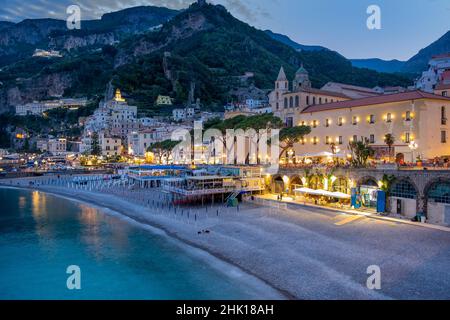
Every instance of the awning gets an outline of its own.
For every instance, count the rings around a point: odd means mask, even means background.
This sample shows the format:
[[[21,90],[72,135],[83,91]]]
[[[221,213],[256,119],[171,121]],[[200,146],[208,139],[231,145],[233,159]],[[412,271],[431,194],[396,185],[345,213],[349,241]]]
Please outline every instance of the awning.
[[[308,188],[297,188],[299,189],[294,189],[294,192],[297,192],[306,194],[323,196],[340,199],[347,199],[351,198],[351,196],[347,194],[339,192],[332,192],[324,190],[318,189],[320,190],[316,190]]]
[[[340,158],[344,158],[347,156],[345,155],[340,153],[338,154],[332,154],[334,153],[323,151],[325,152],[313,153],[307,153],[295,156],[301,158],[314,158],[325,157]]]

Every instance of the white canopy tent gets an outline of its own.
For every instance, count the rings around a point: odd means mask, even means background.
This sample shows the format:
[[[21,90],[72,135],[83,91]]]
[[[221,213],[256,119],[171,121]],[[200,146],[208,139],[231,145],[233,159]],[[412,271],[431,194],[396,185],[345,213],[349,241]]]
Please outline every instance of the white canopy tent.
[[[320,189],[316,190],[308,188],[297,188],[299,189],[294,189],[294,192],[297,192],[305,194],[314,195],[324,196],[333,198],[342,199],[350,199],[351,197],[350,195],[340,192],[332,192]]]

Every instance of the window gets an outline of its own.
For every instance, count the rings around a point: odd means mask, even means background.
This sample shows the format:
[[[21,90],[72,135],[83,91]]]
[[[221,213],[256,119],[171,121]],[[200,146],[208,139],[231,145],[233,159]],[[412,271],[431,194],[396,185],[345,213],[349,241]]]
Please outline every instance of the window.
[[[391,123],[392,121],[392,114],[390,113],[388,113],[386,117],[386,121],[387,123]]]
[[[369,140],[371,144],[375,143],[375,135],[371,134],[370,137],[370,138]]]
[[[310,103],[310,99],[309,98],[311,97],[307,96],[306,97],[306,104],[309,105]]]
[[[299,96],[296,96],[295,99],[295,107],[299,107]]]
[[[411,133],[407,132],[405,134],[405,143],[410,143],[411,141],[410,134]]]
[[[305,138],[302,138],[301,140],[301,144],[304,145],[305,145]]]
[[[328,119],[326,119],[326,122],[325,126],[328,127],[330,126],[330,120]]]
[[[292,101],[294,101],[292,96],[291,98],[290,96],[289,103],[289,107],[292,108],[293,108],[293,106],[294,102]]]
[[[441,133],[441,143],[446,143],[447,141],[447,132],[444,130],[442,130]]]
[[[409,111],[407,111],[405,117],[405,121],[411,121],[412,117],[411,119],[411,112]]]
[[[316,97],[313,97],[313,105],[317,104],[316,103]]]
[[[442,106],[441,109],[441,123],[442,125],[446,125],[447,123],[446,113],[446,109],[445,106]]]
[[[288,108],[288,98],[285,98],[284,101],[284,108]]]
[[[313,144],[316,145],[317,145],[318,141],[318,139],[319,138],[315,137],[313,139]]]
[[[286,126],[290,128],[291,127],[293,127],[293,118],[291,117],[287,117],[286,120]]]
[[[375,115],[370,115],[369,118],[369,123],[371,124],[375,124]]]
[[[342,126],[343,124],[343,119],[344,118],[340,117],[338,119],[338,126]]]
[[[330,138],[331,137],[327,136],[326,135],[325,144],[329,145],[330,143]]]
[[[417,197],[417,192],[413,185],[409,182],[406,180],[401,180],[393,185],[392,189],[390,191],[390,195],[394,197],[410,199],[416,199]]]
[[[276,109],[279,110],[279,103],[277,101],[276,105]]]
[[[343,143],[343,137],[341,136],[339,136],[338,141],[338,142],[341,146]]]
[[[358,140],[358,139],[357,135],[353,135],[352,141],[355,142],[359,141]]]
[[[322,104],[322,98],[320,96],[319,100],[319,104]]]
[[[442,94],[442,96],[447,97],[448,95],[447,91],[443,91]]]
[[[353,116],[352,119],[352,123],[353,125],[357,125],[358,123],[358,117],[357,116]]]
[[[317,122],[318,124],[317,120],[313,120],[312,124],[313,128],[317,128]]]
[[[305,126],[306,124],[305,120],[304,122],[303,120],[301,123],[301,126]]]

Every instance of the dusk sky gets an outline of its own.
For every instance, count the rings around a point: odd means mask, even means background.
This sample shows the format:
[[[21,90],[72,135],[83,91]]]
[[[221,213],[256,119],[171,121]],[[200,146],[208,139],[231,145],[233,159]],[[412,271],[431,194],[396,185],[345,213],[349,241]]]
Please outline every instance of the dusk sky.
[[[450,0],[284,0],[214,0],[209,2],[224,4],[233,15],[260,29],[270,29],[275,32],[286,34],[299,43],[324,46],[337,51],[348,58],[376,58],[407,60],[423,48],[436,40],[450,30]],[[82,11],[82,19],[98,18],[104,13],[139,5],[156,5],[179,9],[187,7],[194,0],[81,0],[77,1],[65,0],[10,0],[3,2],[0,8],[0,20],[18,22],[27,18],[39,18],[48,17],[64,19],[67,5],[79,4]],[[367,15],[366,10],[369,5],[378,5],[381,9],[382,30],[369,30],[366,26]]]

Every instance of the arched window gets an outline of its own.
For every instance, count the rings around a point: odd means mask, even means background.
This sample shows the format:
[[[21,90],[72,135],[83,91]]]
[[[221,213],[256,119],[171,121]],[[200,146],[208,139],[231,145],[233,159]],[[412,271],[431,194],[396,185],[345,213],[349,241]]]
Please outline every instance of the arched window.
[[[443,203],[450,204],[450,182],[438,182],[434,184],[433,184],[429,190],[427,194],[428,199],[438,203]]]
[[[294,104],[293,99],[293,97],[290,97],[289,102],[289,107],[292,108],[293,108],[293,102]]]
[[[307,96],[306,97],[306,104],[309,105],[310,103],[310,99],[309,98],[311,97]]]
[[[390,196],[394,197],[410,199],[417,199],[417,192],[413,185],[408,181],[406,180],[401,180],[397,182],[391,187],[390,194]]]
[[[313,97],[313,105],[317,104],[316,103],[316,97]]]
[[[299,107],[299,96],[296,96],[295,99],[295,107]]]
[[[288,108],[288,99],[287,96],[284,100],[284,108]]]
[[[322,98],[320,96],[319,100],[319,104],[322,104]]]

